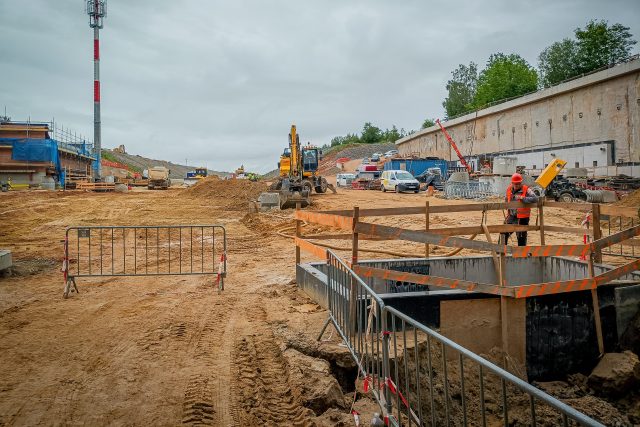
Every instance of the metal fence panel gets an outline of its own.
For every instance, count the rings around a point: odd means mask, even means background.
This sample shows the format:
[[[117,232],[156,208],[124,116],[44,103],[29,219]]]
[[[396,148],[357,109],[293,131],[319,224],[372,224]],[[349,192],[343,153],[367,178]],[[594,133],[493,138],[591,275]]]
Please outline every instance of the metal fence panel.
[[[484,199],[495,196],[491,184],[487,182],[470,181],[466,182],[447,181],[444,185],[445,198],[450,199]]]
[[[80,226],[68,227],[65,234],[63,271],[65,276],[65,297],[73,290],[78,291],[74,279],[84,277],[147,276],[190,275],[216,275],[222,287],[226,271],[226,229],[220,225],[168,225],[164,226]]]
[[[386,306],[380,297],[370,288],[333,252],[328,251],[328,263],[327,285],[329,316],[320,334],[319,340],[329,323],[333,324],[347,346],[357,364],[360,375],[364,378],[365,390],[370,389],[381,408],[387,425],[401,426],[450,425],[488,425],[499,419],[505,426],[513,423],[527,425],[545,424],[603,426],[599,423],[476,354],[464,348],[392,307]],[[513,412],[517,404],[518,412]]]

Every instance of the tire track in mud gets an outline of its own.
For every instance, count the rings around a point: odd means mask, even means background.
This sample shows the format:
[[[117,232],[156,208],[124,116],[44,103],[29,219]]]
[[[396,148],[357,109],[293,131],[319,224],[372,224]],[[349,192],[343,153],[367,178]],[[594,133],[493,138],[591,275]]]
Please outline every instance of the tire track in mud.
[[[246,333],[236,337],[233,354],[234,364],[234,395],[236,404],[234,416],[234,420],[238,425],[267,426],[278,426],[283,425],[306,426],[315,425],[310,419],[314,417],[314,413],[300,404],[292,394],[289,382],[288,368],[271,328],[267,323],[266,313],[262,307],[257,304],[252,304],[245,310],[245,317],[248,321]]]
[[[221,345],[234,303],[234,299],[222,294],[223,300],[213,306],[206,307],[200,329],[192,336],[189,344],[193,370],[185,389],[183,408],[182,423],[188,425],[225,425],[228,421],[228,385],[221,381],[223,370],[230,364],[229,356],[225,357],[225,346]]]

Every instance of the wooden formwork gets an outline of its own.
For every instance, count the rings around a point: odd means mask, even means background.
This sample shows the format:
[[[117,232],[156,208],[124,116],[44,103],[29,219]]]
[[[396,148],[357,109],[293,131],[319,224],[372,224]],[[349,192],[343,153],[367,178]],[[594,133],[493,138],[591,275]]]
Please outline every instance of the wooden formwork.
[[[430,206],[428,202],[423,206],[392,208],[375,208],[313,212],[297,210],[295,214],[296,224],[296,263],[300,262],[300,249],[322,259],[326,258],[326,247],[311,241],[335,239],[350,240],[352,254],[350,264],[355,273],[363,277],[402,281],[445,288],[499,295],[501,300],[501,312],[506,316],[507,299],[518,299],[544,295],[590,290],[594,309],[599,352],[604,353],[597,287],[627,283],[616,279],[640,268],[640,258],[599,275],[594,274],[594,262],[601,262],[603,249],[616,245],[638,246],[639,241],[632,239],[640,234],[640,225],[634,225],[602,238],[601,216],[611,216],[638,219],[639,209],[595,204],[565,203],[541,201],[535,204],[524,204],[520,202],[463,204]],[[430,245],[489,252],[493,255],[498,283],[478,283],[428,275],[401,272],[358,265],[359,240],[401,240],[425,244],[425,258],[430,256]],[[507,286],[505,278],[505,256],[516,258],[563,256],[578,256],[588,261],[589,278],[514,286]],[[483,221],[479,226],[450,227],[435,227],[430,220],[430,215],[457,212],[483,212],[519,208],[526,207],[538,210],[538,220],[536,225],[512,225],[508,224],[488,225]],[[544,225],[544,210],[559,208],[583,212],[590,215],[592,227],[586,228]],[[401,216],[425,215],[425,230],[415,230],[366,222],[367,217]],[[494,242],[490,234],[519,231],[539,232],[541,244],[518,247]],[[591,237],[591,241],[579,244],[551,245],[544,244],[546,232],[559,232]],[[338,229],[343,233],[303,236],[301,232],[302,221]],[[486,235],[487,241],[478,241],[462,237],[469,234]],[[507,349],[506,320],[503,332],[503,346]]]

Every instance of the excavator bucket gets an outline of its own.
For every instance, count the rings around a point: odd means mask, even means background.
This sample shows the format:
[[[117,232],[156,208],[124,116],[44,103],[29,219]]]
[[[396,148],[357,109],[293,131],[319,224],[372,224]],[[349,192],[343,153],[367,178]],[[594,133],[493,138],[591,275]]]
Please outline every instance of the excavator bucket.
[[[310,196],[308,193],[304,193],[300,191],[291,191],[281,190],[279,194],[280,194],[280,209],[296,208],[296,207],[299,202],[301,209],[310,205]]]

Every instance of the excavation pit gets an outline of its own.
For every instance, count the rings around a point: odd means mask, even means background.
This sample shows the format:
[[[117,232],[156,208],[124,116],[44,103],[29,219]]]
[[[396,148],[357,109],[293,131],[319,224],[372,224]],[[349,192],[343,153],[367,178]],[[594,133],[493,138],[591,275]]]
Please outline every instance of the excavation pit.
[[[506,315],[509,340],[508,353],[525,367],[529,381],[562,379],[573,373],[589,373],[597,363],[599,354],[588,263],[565,257],[540,257],[518,258],[506,257]],[[499,283],[492,256],[377,260],[359,262],[358,267],[369,268],[449,279],[446,287],[417,284],[408,280],[382,279],[359,273],[364,282],[379,295],[386,305],[392,306],[429,327],[437,329],[450,339],[479,354],[488,354],[492,349],[501,347],[501,314],[500,295],[490,292],[492,288],[470,291],[451,288],[451,282],[460,281],[461,288],[469,283],[484,284]],[[597,289],[605,352],[618,351],[620,338],[640,307],[640,272],[631,272]],[[297,265],[297,284],[321,306],[327,307],[327,265],[323,263],[308,263]],[[615,269],[609,265],[595,264],[593,275],[597,276]]]

